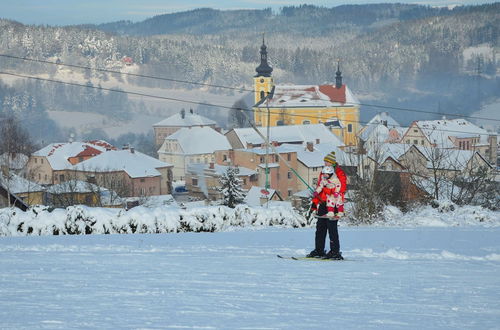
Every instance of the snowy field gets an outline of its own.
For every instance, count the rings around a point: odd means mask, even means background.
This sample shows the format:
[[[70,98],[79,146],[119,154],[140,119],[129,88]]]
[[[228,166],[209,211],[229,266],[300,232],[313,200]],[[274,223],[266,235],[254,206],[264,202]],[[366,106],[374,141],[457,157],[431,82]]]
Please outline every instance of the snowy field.
[[[354,227],[340,226],[341,249],[348,260],[341,262],[281,260],[275,255],[303,255],[313,247],[314,228],[293,229],[289,228],[242,229],[212,233],[192,233],[0,237],[0,329],[155,329],[174,328],[231,329],[500,329],[500,239],[500,227],[466,226],[420,227]]]

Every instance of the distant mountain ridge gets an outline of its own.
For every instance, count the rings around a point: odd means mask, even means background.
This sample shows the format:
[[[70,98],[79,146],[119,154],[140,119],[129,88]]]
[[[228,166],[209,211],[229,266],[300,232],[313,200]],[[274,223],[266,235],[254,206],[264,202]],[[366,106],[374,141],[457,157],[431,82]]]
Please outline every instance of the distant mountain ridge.
[[[455,7],[454,9],[438,8],[407,4],[375,4],[371,5],[346,5],[330,8],[308,5],[284,7],[277,13],[273,13],[271,9],[253,10],[219,10],[207,8],[202,8],[189,11],[169,14],[158,15],[140,22],[121,21],[97,25],[93,26],[97,29],[112,33],[147,36],[163,34],[212,34],[229,33],[241,30],[245,31],[257,28],[270,33],[275,32],[291,32],[306,35],[318,34],[323,35],[336,29],[350,27],[367,27],[378,22],[390,20],[404,21],[434,16],[450,15],[462,11],[463,7]]]

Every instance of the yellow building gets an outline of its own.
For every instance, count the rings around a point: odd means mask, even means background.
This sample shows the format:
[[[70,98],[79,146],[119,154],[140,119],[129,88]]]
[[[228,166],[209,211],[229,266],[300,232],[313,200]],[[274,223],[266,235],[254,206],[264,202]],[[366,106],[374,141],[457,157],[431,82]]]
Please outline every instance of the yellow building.
[[[359,123],[359,102],[347,86],[342,83],[342,76],[338,62],[336,77],[336,83],[332,85],[275,85],[271,74],[273,70],[267,62],[267,48],[263,40],[260,52],[261,63],[256,69],[257,74],[254,78],[254,94],[255,98],[254,113],[254,119],[257,126],[269,126],[315,124],[323,123],[348,146],[354,146],[358,143],[356,135],[361,127]]]

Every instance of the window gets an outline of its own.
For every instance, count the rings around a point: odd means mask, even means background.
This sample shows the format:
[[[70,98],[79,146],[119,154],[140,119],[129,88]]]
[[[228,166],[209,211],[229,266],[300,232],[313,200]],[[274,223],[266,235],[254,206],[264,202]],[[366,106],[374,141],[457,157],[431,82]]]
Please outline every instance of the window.
[[[417,145],[418,145],[418,140],[414,140],[414,144]]]
[[[292,177],[292,172],[289,171],[287,174],[288,179],[291,179]]]
[[[42,174],[38,173],[38,179],[41,180],[41,175]]]
[[[265,158],[262,156],[260,156],[260,163],[264,163],[265,162]]]
[[[421,140],[421,145],[424,145],[424,140]]]
[[[227,160],[227,155],[224,154],[223,157],[223,161],[226,162]]]
[[[284,121],[283,120],[280,120],[276,121],[276,126],[284,126]]]
[[[37,158],[34,158],[34,161],[36,165],[38,160]]]
[[[413,129],[414,133],[418,133],[418,129],[414,129],[414,131]]]
[[[305,120],[301,123],[304,125],[307,125],[311,123],[309,120]]]
[[[45,163],[44,162],[43,159],[43,158],[39,160],[41,160],[41,164]]]
[[[348,124],[348,132],[352,132],[352,124]]]
[[[279,156],[277,155],[275,155],[275,162],[278,163],[279,161]]]
[[[291,161],[291,155],[289,152],[287,155],[287,160],[290,161]]]
[[[292,196],[292,190],[289,189],[288,192],[288,197]]]
[[[264,91],[260,91],[260,98],[261,100],[265,98],[265,94]]]
[[[60,176],[59,174],[59,180],[60,182],[64,182],[65,177],[64,176],[62,173]]]
[[[410,144],[410,140],[408,139],[406,140],[407,144]]]
[[[312,182],[314,186],[316,186],[318,182],[318,178],[313,178],[313,181]]]
[[[146,179],[142,178],[141,177],[140,182],[144,183],[142,182],[145,182],[145,180]]]
[[[242,182],[243,180],[243,185],[246,185],[246,178],[243,178]]]
[[[194,186],[198,186],[198,179],[196,178],[192,178],[192,185]]]
[[[49,179],[48,178],[47,174],[45,174],[44,177],[45,180]]]

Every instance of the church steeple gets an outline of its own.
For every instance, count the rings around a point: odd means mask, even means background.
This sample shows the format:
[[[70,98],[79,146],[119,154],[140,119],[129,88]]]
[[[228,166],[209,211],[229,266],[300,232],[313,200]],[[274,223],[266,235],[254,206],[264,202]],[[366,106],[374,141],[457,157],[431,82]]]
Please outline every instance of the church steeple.
[[[342,87],[342,74],[340,70],[340,60],[338,60],[337,64],[338,64],[337,68],[336,77],[336,82],[335,86],[338,90],[339,89]]]
[[[260,64],[256,69],[257,75],[254,77],[270,77],[273,70],[273,68],[269,66],[268,62],[267,61],[267,48],[265,44],[264,35],[263,35],[261,48],[260,49],[260,60],[261,60]]]

